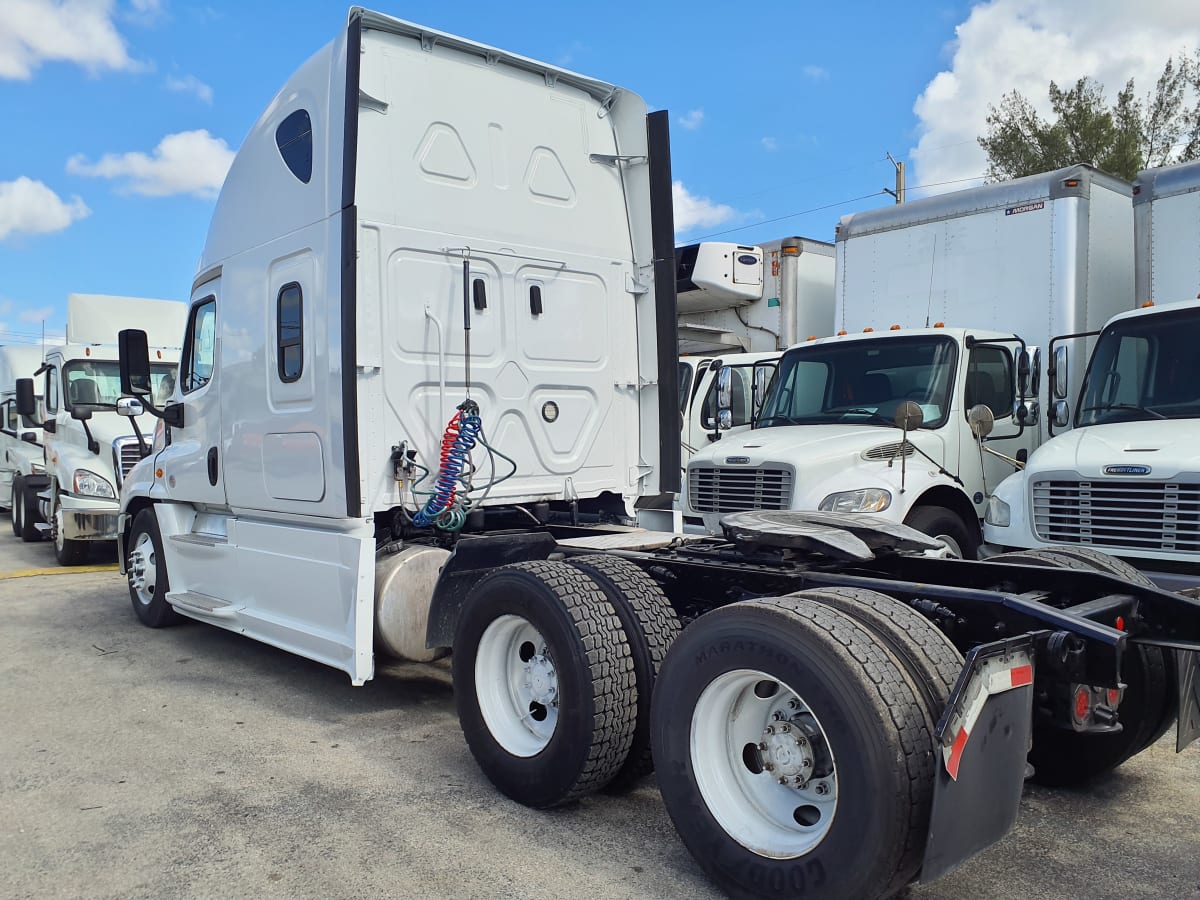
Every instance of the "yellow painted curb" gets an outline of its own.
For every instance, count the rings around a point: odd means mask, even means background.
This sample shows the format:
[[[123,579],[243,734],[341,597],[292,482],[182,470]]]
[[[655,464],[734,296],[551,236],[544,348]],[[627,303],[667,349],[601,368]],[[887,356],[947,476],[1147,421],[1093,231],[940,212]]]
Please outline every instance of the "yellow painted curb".
[[[20,570],[8,572],[0,572],[0,580],[6,580],[25,577],[63,575],[104,572],[115,572],[119,570],[115,563],[110,565],[102,565],[67,567],[44,568]]]

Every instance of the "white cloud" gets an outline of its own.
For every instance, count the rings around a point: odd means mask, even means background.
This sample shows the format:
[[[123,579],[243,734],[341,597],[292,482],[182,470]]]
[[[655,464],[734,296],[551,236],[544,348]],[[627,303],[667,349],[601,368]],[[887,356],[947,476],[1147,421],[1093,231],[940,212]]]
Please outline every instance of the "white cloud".
[[[1047,88],[1051,79],[1065,87],[1088,75],[1103,84],[1109,102],[1132,76],[1139,98],[1151,92],[1167,58],[1200,46],[1200,4],[1165,0],[1145,0],[1133,5],[1121,0],[994,0],[974,5],[966,21],[957,26],[950,68],[935,75],[914,104],[920,138],[910,154],[915,164],[914,186],[960,181],[934,188],[933,192],[959,189],[970,186],[960,180],[982,176],[986,169],[986,156],[975,139],[985,133],[988,104],[998,106],[1004,94],[1017,89],[1045,116],[1049,115]]]
[[[56,312],[54,307],[44,306],[20,311],[17,316],[18,320],[24,323],[39,324],[45,320],[50,319]]]
[[[129,57],[125,42],[113,22],[113,0],[1,0],[0,5],[0,78],[28,80],[43,62],[61,61],[75,63],[94,73],[104,70],[137,70],[142,66]]]
[[[690,111],[684,115],[677,118],[677,123],[687,130],[697,130],[701,125],[705,115],[703,109],[696,109]]]
[[[219,190],[235,155],[223,139],[215,138],[206,129],[172,134],[163,138],[151,154],[136,152],[106,154],[93,164],[80,153],[68,159],[67,171],[72,174],[126,180],[122,188],[131,192],[151,196],[190,194],[200,197],[213,197]]]
[[[193,75],[188,75],[181,78],[168,76],[165,82],[165,86],[168,90],[193,94],[206,104],[211,106],[213,101],[213,89]]]
[[[828,70],[820,66],[810,64],[803,67],[802,71],[804,75],[813,80],[823,80],[828,78],[829,74]]]
[[[90,214],[90,210],[77,195],[66,203],[51,189],[41,182],[22,176],[13,181],[0,183],[0,241],[17,234],[44,234],[62,231],[72,223]]]
[[[697,227],[712,227],[728,221],[737,214],[734,209],[726,205],[714,203],[707,198],[695,196],[688,191],[681,181],[675,180],[672,186],[675,230],[677,234],[683,234]]]
[[[761,145],[767,152],[774,152],[779,149],[779,145],[777,139],[769,136],[766,136],[761,139]]]

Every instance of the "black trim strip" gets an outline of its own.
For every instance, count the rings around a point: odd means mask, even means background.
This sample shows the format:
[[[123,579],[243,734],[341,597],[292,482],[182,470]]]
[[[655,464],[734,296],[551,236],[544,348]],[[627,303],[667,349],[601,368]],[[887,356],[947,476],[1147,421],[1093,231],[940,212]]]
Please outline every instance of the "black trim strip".
[[[669,125],[669,112],[662,110],[647,115],[647,137],[654,265],[659,416],[659,491],[679,492],[681,457],[679,431],[678,347],[676,277]]]
[[[354,10],[348,25],[346,48],[346,81],[343,153],[341,231],[341,355],[342,419],[347,516],[355,519],[362,514],[361,506],[356,365],[356,303],[357,209],[355,203],[356,173],[358,137],[358,105],[362,33],[361,10]]]

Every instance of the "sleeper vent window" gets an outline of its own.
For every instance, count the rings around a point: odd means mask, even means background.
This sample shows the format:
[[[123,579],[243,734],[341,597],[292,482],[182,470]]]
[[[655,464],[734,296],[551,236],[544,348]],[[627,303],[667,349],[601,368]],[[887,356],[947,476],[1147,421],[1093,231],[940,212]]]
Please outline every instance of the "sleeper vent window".
[[[276,141],[280,154],[290,171],[302,182],[307,184],[311,180],[313,154],[311,120],[307,110],[299,110],[286,117],[276,129]]]
[[[296,382],[301,377],[303,364],[302,292],[299,284],[293,282],[281,288],[278,298],[278,373],[281,380],[286,383]]]

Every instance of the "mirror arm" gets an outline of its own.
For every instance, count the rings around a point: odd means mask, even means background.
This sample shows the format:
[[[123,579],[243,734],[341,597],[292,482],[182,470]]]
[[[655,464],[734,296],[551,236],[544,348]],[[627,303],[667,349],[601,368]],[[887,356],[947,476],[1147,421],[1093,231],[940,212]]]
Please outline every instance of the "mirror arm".
[[[989,447],[981,440],[980,444],[982,451],[991,455],[999,458],[1013,465],[1018,472],[1024,469],[1025,464],[1015,458],[1002,453]]]
[[[131,416],[129,419],[134,431],[138,442],[140,458],[145,458],[150,455],[150,447],[146,442],[135,417]]]
[[[100,451],[99,444],[92,435],[86,419],[79,419],[82,425],[88,442],[87,446],[91,453],[98,456]]]

